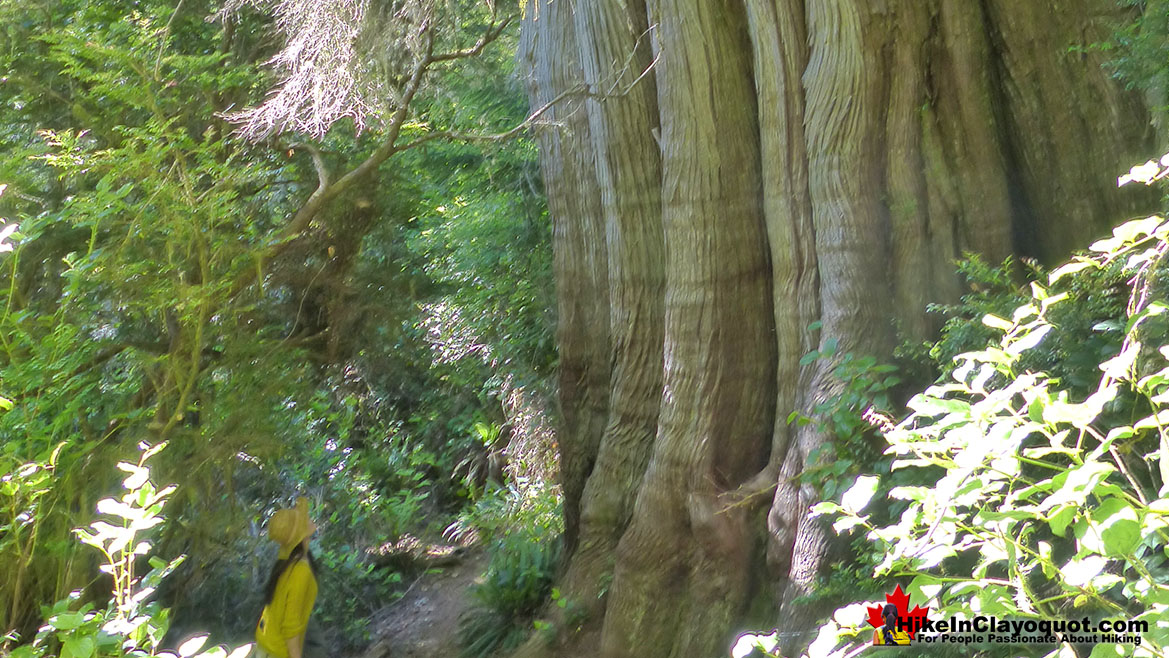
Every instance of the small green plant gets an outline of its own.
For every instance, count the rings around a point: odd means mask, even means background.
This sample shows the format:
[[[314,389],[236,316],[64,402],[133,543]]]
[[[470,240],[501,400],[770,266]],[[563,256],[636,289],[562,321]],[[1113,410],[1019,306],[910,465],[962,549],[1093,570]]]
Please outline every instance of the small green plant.
[[[486,658],[500,651],[518,646],[533,628],[535,617],[552,593],[552,584],[560,553],[559,541],[530,542],[514,539],[498,542],[483,583],[475,587],[472,593],[476,603],[460,620],[460,636],[464,658]]]
[[[777,648],[778,642],[778,631],[768,634],[746,633],[738,637],[731,651],[732,658],[780,658]]]
[[[833,363],[833,377],[837,384],[835,393],[814,407],[812,417],[803,416],[798,410],[788,415],[788,422],[803,425],[815,422],[835,438],[808,456],[808,466],[801,475],[801,481],[818,488],[823,499],[833,499],[849,485],[859,472],[872,470],[880,457],[871,429],[862,416],[868,409],[889,410],[889,391],[900,383],[896,366],[879,363],[873,356],[857,356],[851,353],[837,355],[835,339],[828,339],[824,349],[810,352],[801,359],[801,365],[807,365],[818,359],[827,359]]]
[[[492,461],[500,458],[505,445],[500,441],[503,428],[500,424],[488,424],[481,422],[475,422],[472,427],[472,440],[474,448],[471,454],[463,459],[455,466],[454,475],[461,478],[471,500],[477,500],[483,495],[490,483]]]
[[[97,502],[97,511],[103,517],[74,532],[81,542],[97,550],[104,560],[100,570],[113,578],[112,597],[104,609],[91,602],[83,602],[81,592],[75,590],[65,599],[43,608],[45,623],[32,641],[11,651],[10,658],[106,658],[166,656],[172,658],[176,654],[156,652],[169,626],[169,613],[150,598],[161,581],[183,562],[183,556],[168,562],[152,555],[147,559],[150,569],[139,576],[139,562],[149,554],[152,545],[145,533],[163,522],[162,510],[174,487],[157,488],[151,481],[147,460],[165,447],[165,442],[152,446],[140,443],[141,455],[136,463],[120,462],[118,468],[128,474],[122,484],[125,493],[118,498],[107,498]],[[243,658],[252,648],[248,644],[231,652],[219,645],[200,652],[207,639],[206,634],[189,638],[177,648],[177,655],[183,658]],[[11,633],[5,639],[11,642],[18,639]]]

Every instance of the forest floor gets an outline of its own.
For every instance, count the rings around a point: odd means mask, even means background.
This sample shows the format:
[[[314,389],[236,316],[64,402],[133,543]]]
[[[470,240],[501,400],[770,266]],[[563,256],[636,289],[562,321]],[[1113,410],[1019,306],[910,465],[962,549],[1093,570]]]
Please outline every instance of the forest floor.
[[[472,550],[457,564],[421,574],[410,587],[404,597],[376,613],[370,621],[372,644],[362,656],[368,658],[445,658],[458,655],[458,628],[460,616],[469,607],[471,600],[471,588],[485,572],[490,557],[482,550]]]

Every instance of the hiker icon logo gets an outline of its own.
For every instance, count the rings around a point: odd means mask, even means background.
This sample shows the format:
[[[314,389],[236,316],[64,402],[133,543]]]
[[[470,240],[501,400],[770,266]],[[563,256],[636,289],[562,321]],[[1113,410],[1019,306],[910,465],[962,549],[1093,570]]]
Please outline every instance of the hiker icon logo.
[[[919,606],[909,610],[909,598],[898,585],[893,593],[886,595],[886,605],[867,607],[869,624],[874,627],[872,643],[875,646],[907,646],[911,644],[912,638],[926,623],[928,610]]]

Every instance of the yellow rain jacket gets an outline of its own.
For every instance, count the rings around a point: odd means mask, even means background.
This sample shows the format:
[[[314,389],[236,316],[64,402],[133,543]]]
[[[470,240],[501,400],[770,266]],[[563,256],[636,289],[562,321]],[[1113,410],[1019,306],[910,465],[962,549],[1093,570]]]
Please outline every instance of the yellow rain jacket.
[[[278,658],[290,658],[286,640],[304,634],[317,594],[317,584],[308,561],[302,558],[284,571],[278,579],[272,601],[266,605],[256,630],[256,642],[264,651]]]

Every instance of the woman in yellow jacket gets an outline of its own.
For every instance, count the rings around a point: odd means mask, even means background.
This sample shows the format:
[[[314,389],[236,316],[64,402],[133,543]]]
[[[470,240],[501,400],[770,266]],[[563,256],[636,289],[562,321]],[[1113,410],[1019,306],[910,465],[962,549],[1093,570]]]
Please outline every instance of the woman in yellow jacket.
[[[278,561],[274,567],[265,590],[265,606],[256,631],[256,658],[302,658],[306,630],[317,592],[314,564],[308,541],[317,528],[309,518],[307,498],[300,497],[295,508],[278,510],[268,523],[268,537],[280,545]]]

